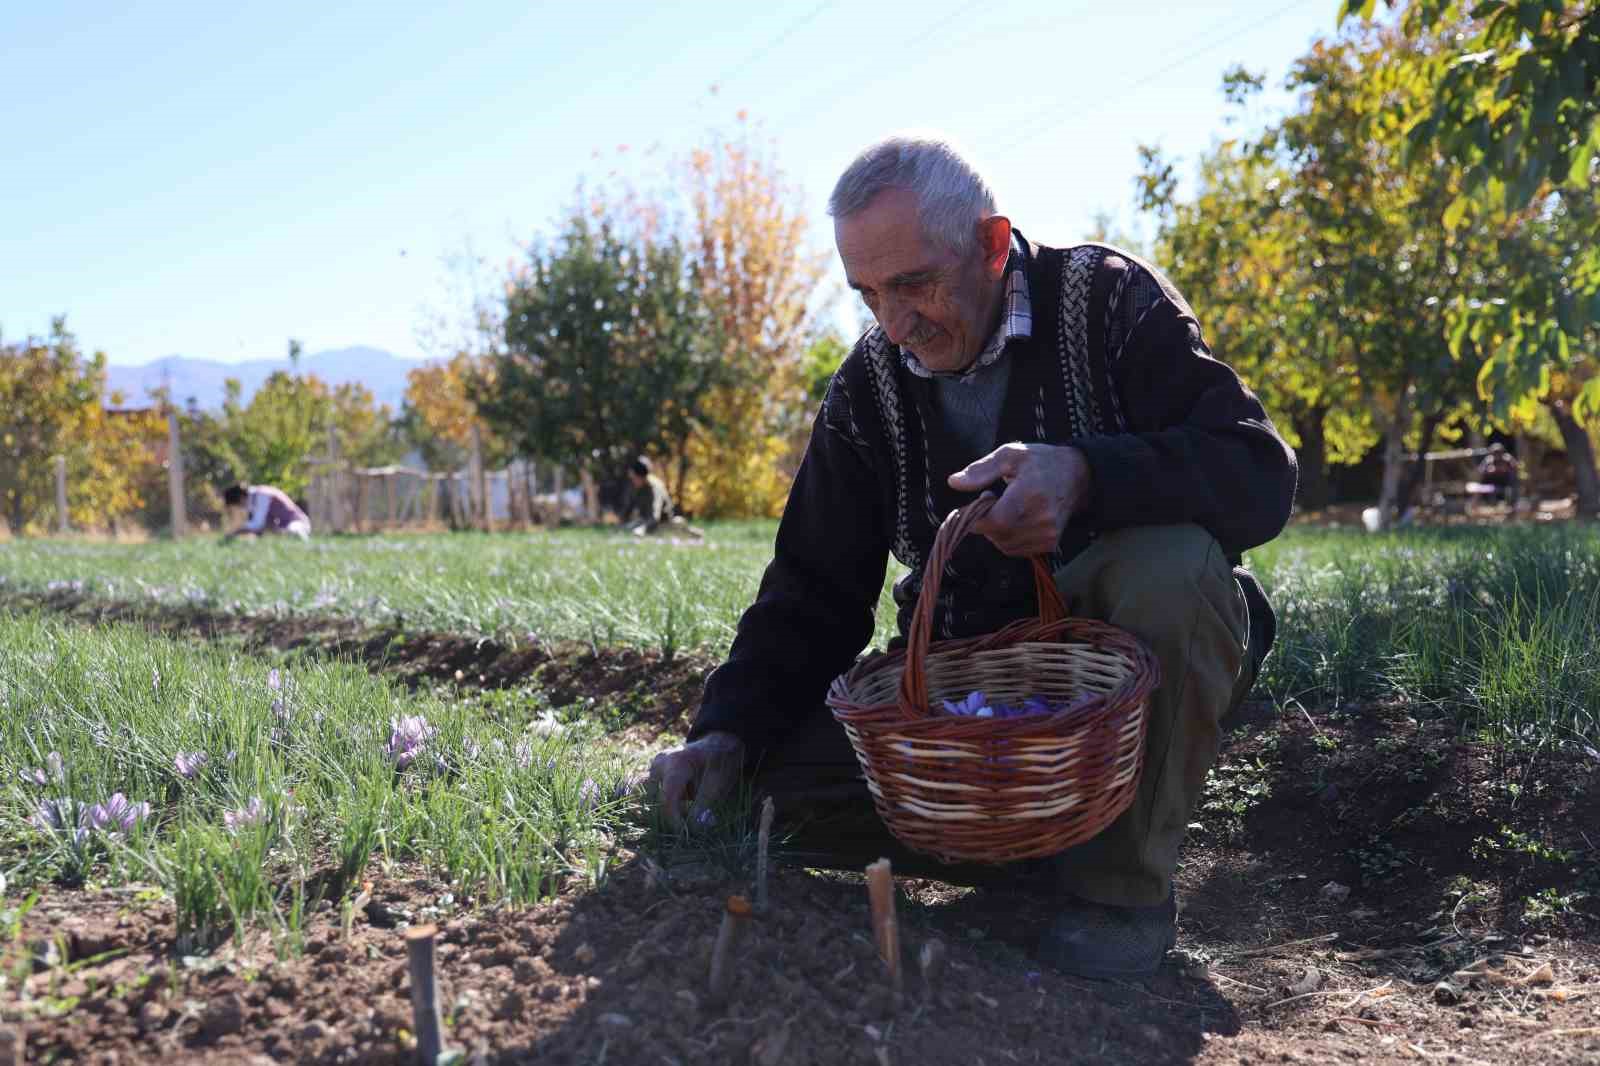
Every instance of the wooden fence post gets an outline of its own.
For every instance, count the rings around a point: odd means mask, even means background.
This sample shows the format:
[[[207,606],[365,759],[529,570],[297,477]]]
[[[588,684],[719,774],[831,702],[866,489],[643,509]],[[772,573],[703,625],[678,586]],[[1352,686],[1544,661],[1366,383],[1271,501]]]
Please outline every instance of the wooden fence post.
[[[56,491],[56,506],[58,521],[58,532],[64,536],[69,532],[69,526],[67,500],[66,459],[64,455],[57,455],[54,460]]]
[[[178,418],[175,410],[169,408],[167,413],[168,423],[168,481],[171,518],[171,535],[175,540],[186,535],[185,489],[184,474]]]
[[[471,430],[471,463],[479,513],[476,517],[484,531],[492,531],[492,510],[489,498],[487,475],[482,455],[481,436],[480,426],[474,421]]]
[[[330,532],[343,532],[342,481],[339,465],[339,455],[337,437],[334,427],[330,425],[327,431],[327,474],[329,515],[328,519]]]

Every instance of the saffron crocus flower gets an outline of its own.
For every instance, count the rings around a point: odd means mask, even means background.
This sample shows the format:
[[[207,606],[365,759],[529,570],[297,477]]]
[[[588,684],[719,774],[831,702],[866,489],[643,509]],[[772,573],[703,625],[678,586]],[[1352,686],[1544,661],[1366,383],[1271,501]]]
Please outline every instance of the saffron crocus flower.
[[[281,690],[281,678],[280,671],[276,668],[271,668],[267,674],[266,683],[268,690],[276,692]]]
[[[236,833],[250,826],[262,823],[267,817],[267,810],[260,796],[255,794],[241,809],[224,811],[223,817],[225,828],[230,832]]]
[[[985,695],[981,690],[974,690],[962,701],[942,701],[942,708],[949,713],[968,716],[988,717],[993,714]]]
[[[19,771],[19,776],[24,783],[44,787],[53,783],[60,784],[65,780],[64,762],[59,752],[51,751],[46,755],[44,768],[27,768]]]
[[[147,802],[132,803],[120,792],[114,794],[103,803],[92,805],[79,816],[88,828],[115,836],[131,832],[138,823],[149,815],[151,808]]]
[[[516,744],[514,750],[514,760],[520,769],[529,769],[533,762],[533,752],[531,743],[526,740],[519,740]]]
[[[187,780],[193,780],[210,760],[207,753],[203,751],[185,752],[179,751],[174,758],[174,765],[178,774]]]
[[[41,800],[31,820],[32,824],[51,836],[63,836],[70,833],[74,847],[82,848],[87,841],[89,830],[85,822],[85,812],[74,813],[78,805],[71,798],[62,798]]]
[[[404,769],[413,762],[436,732],[423,715],[391,718],[391,734],[385,752],[395,764],[397,769]]]
[[[601,790],[597,783],[591,779],[585,779],[579,787],[579,802],[582,809],[591,810],[599,806],[602,801]]]

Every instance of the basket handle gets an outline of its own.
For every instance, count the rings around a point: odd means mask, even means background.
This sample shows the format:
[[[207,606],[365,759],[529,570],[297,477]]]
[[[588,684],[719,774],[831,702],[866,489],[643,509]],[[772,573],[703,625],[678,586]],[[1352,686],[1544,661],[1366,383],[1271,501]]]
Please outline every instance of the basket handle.
[[[968,504],[949,513],[938,530],[923,573],[923,581],[909,627],[906,657],[899,692],[900,709],[907,717],[927,717],[929,704],[926,677],[926,659],[932,640],[933,619],[944,572],[959,543],[999,500],[993,493],[984,493]],[[1044,557],[1035,556],[1031,558],[1040,621],[1047,624],[1066,619],[1067,610]]]

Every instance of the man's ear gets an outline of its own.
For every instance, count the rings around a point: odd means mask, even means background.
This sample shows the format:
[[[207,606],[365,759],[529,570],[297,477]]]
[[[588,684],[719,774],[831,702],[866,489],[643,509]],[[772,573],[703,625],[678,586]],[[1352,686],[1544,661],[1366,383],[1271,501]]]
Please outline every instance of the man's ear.
[[[1000,215],[992,215],[978,222],[978,239],[983,258],[984,275],[990,280],[999,280],[1003,275],[1010,251],[1012,228],[1008,218]]]

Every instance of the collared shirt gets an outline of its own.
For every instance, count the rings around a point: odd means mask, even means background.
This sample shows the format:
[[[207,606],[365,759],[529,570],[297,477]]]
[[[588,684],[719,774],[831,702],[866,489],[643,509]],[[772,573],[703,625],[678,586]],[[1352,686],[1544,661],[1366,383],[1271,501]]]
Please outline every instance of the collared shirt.
[[[1012,245],[1007,264],[1002,316],[996,329],[971,365],[961,371],[950,373],[935,372],[924,366],[914,353],[904,347],[900,349],[904,364],[911,373],[924,378],[947,378],[966,379],[998,360],[1011,340],[1031,338],[1032,316],[1025,262],[1018,239],[1013,234]]]

